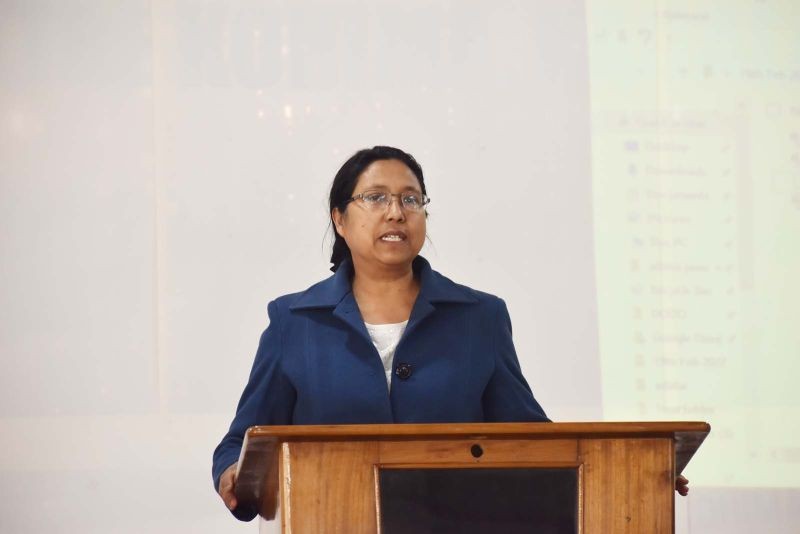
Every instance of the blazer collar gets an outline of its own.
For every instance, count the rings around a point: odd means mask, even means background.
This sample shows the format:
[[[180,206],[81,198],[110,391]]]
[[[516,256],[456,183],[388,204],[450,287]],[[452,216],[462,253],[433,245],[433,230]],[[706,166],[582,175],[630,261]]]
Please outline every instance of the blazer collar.
[[[352,260],[348,258],[342,262],[336,272],[330,277],[314,285],[302,293],[296,301],[290,306],[290,310],[295,310],[321,308],[336,308],[340,303],[349,308],[356,303],[352,297],[345,299],[352,292],[351,281],[353,270]],[[469,293],[467,289],[456,284],[432,269],[428,261],[421,256],[417,256],[412,263],[412,267],[420,280],[420,292],[418,296],[418,301],[430,303],[437,302],[471,304],[479,301]]]

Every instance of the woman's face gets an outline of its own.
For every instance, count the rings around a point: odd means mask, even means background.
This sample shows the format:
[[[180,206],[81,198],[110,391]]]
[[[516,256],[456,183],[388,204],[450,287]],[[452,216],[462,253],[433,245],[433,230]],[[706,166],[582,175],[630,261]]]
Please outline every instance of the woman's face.
[[[349,203],[343,213],[337,209],[333,210],[332,215],[337,232],[344,238],[351,252],[355,266],[368,265],[380,268],[392,268],[409,266],[423,246],[426,233],[426,219],[424,210],[416,211],[401,207],[400,196],[394,196],[386,209],[374,210],[357,200]],[[414,174],[405,164],[398,160],[378,160],[369,165],[361,174],[353,192],[353,196],[372,191],[384,191],[395,195],[412,191],[422,194],[419,182]]]

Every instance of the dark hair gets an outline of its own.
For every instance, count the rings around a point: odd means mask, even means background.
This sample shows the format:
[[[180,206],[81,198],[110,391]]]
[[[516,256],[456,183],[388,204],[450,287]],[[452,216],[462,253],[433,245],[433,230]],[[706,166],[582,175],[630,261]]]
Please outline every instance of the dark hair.
[[[338,208],[341,212],[345,212],[348,206],[347,202],[352,196],[359,178],[366,168],[375,161],[384,160],[397,160],[402,162],[411,170],[418,180],[422,193],[426,194],[425,186],[422,168],[413,156],[397,148],[386,146],[376,146],[372,148],[359,150],[344,163],[337,173],[333,181],[329,196],[329,214],[333,212],[334,208]],[[337,232],[331,215],[331,224],[334,236],[331,259],[332,264],[331,271],[336,271],[343,260],[350,258],[351,252],[344,239]]]

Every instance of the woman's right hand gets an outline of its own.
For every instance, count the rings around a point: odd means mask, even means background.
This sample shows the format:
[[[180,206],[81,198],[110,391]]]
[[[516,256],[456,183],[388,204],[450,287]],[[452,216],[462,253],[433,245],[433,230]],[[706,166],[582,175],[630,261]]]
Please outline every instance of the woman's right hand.
[[[232,511],[235,509],[238,503],[234,493],[235,487],[235,477],[237,464],[235,462],[223,472],[220,478],[218,493],[228,509]]]

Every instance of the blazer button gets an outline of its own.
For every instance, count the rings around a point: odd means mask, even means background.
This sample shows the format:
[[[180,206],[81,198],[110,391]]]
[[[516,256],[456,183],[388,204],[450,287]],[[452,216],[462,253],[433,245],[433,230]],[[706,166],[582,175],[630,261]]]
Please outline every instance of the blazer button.
[[[407,379],[411,376],[412,372],[412,368],[411,364],[407,363],[399,363],[397,367],[395,372],[398,377],[403,380]]]

